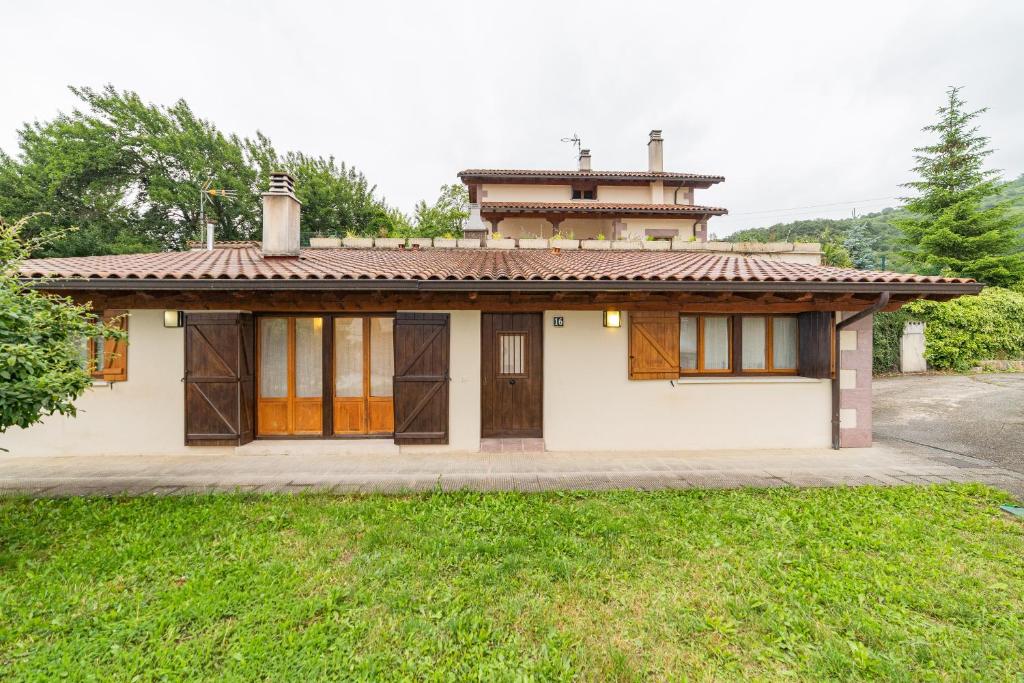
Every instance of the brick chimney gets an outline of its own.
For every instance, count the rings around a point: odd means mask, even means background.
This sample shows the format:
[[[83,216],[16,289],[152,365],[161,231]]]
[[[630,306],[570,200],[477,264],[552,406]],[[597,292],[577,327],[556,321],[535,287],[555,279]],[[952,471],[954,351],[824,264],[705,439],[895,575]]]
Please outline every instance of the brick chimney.
[[[262,251],[264,256],[298,256],[300,248],[300,223],[301,203],[294,194],[294,179],[287,172],[271,172],[270,177],[270,186],[268,191],[262,194],[263,206],[263,222]]]
[[[664,168],[663,159],[663,139],[661,130],[651,130],[648,144],[649,172],[663,172]]]
[[[591,154],[589,149],[581,149],[579,153],[579,171],[583,171],[587,172],[591,171]]]

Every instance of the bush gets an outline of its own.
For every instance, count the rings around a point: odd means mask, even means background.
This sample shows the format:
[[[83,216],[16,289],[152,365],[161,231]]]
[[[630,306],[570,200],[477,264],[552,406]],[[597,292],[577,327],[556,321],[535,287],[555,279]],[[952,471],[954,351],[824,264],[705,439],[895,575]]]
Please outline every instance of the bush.
[[[979,296],[966,296],[946,302],[916,301],[904,307],[910,316],[926,322],[926,359],[933,368],[967,371],[983,359],[1024,359],[1024,294],[1007,289],[990,287],[983,290]]]
[[[915,318],[904,309],[892,312],[882,312],[875,315],[873,322],[873,370],[874,374],[900,371],[901,351],[901,341],[905,323]]]

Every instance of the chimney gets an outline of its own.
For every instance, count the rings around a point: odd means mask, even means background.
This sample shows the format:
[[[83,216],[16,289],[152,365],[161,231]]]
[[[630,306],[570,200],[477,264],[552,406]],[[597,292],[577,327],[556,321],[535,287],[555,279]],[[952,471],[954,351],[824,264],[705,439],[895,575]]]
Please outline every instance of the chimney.
[[[579,170],[587,172],[591,171],[591,155],[589,149],[581,149],[579,153]]]
[[[287,172],[271,172],[270,177],[270,186],[268,191],[262,194],[263,204],[263,222],[262,251],[264,256],[298,256],[300,247],[300,220],[301,204],[294,193],[294,179]]]
[[[658,173],[663,172],[664,168],[663,163],[663,139],[661,130],[651,130],[648,145],[649,167],[649,171]]]

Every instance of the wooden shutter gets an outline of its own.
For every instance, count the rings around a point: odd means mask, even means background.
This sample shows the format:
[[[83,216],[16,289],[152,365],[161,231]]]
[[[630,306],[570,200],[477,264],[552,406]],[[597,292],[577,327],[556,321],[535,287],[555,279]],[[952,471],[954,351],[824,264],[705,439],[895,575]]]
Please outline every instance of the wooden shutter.
[[[805,312],[798,315],[799,340],[798,345],[798,374],[805,377],[816,378],[830,378],[832,374],[832,357],[834,318],[833,312]]]
[[[395,368],[394,387],[395,444],[447,444],[449,437],[449,314],[398,313],[395,320],[394,335]]]
[[[187,313],[185,319],[185,444],[198,446],[239,445],[252,441],[254,436],[254,327],[252,314],[246,313]]]
[[[100,374],[103,380],[110,382],[127,381],[128,341],[126,336],[124,339],[103,339],[103,369]],[[104,319],[110,326],[118,328],[127,335],[128,331],[128,311],[121,309],[106,309],[103,314]]]
[[[677,379],[680,375],[679,358],[679,314],[670,312],[630,312],[629,317],[629,380]]]

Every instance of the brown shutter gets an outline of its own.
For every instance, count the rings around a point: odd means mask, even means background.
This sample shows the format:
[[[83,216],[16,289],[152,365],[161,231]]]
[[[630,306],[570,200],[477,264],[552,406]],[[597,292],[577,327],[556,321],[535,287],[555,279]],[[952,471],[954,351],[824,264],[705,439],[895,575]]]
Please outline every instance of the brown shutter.
[[[246,313],[187,313],[185,319],[185,444],[198,446],[239,445],[252,441],[254,436],[254,327],[252,314]]]
[[[805,377],[816,378],[828,378],[832,376],[832,355],[834,316],[833,312],[806,312],[798,314],[798,374]]]
[[[630,312],[629,317],[629,380],[677,379],[680,375],[679,360],[679,314],[670,312]]]
[[[103,339],[103,351],[104,361],[101,373],[102,379],[109,382],[127,381],[128,341],[126,336],[124,339]],[[103,314],[104,319],[110,326],[122,330],[127,336],[128,330],[128,311],[121,309],[106,309]]]
[[[395,374],[394,383],[395,444],[447,444],[449,436],[449,314],[438,314],[397,313],[394,330]]]

